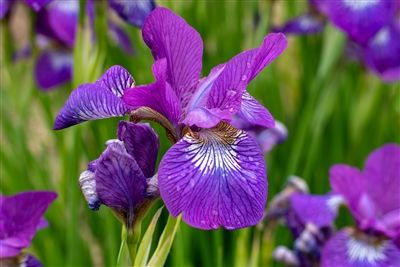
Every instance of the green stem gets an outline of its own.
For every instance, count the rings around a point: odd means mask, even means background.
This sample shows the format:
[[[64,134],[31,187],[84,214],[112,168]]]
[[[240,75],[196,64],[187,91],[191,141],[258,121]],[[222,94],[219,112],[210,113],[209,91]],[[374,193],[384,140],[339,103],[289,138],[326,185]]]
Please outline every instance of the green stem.
[[[132,263],[132,265],[135,261],[137,253],[137,247],[140,239],[141,233],[141,221],[134,223],[133,232],[128,232],[127,239],[127,245],[129,253]]]
[[[126,258],[124,253],[126,245],[126,239],[127,233],[126,228],[123,224],[121,234],[121,242],[120,249],[118,254],[117,263],[117,267],[123,266],[124,260]]]

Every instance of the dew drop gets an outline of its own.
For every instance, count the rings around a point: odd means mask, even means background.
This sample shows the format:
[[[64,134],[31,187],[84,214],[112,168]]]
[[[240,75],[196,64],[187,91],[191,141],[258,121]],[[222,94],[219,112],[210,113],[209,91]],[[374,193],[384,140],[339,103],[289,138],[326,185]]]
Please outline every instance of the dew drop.
[[[218,211],[214,210],[212,210],[212,214],[214,215],[218,215]]]
[[[241,216],[241,214],[238,209],[235,209],[235,213],[237,216]]]
[[[248,159],[251,163],[253,160],[253,159],[250,155]]]
[[[150,40],[153,40],[153,35],[151,35],[149,36]]]
[[[255,162],[255,165],[258,166],[259,164],[259,162]]]
[[[169,180],[173,177],[170,175],[168,175],[167,178]]]
[[[192,189],[195,185],[195,183],[194,179],[190,179],[190,186]]]
[[[205,221],[203,220],[201,220],[201,224],[205,224]]]
[[[246,74],[245,76],[244,74],[241,79],[243,81],[245,81],[247,78]]]
[[[178,185],[176,188],[177,191],[179,192],[181,189],[182,188]]]
[[[249,62],[247,62],[247,67],[250,68],[251,67],[251,63]]]
[[[236,228],[234,226],[228,225],[227,226],[223,226],[228,230],[233,230]]]

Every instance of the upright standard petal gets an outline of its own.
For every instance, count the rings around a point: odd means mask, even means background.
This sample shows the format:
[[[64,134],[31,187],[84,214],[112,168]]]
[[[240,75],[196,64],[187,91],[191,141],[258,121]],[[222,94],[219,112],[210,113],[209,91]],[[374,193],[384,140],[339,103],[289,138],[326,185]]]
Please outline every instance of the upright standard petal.
[[[364,169],[363,174],[368,190],[368,194],[376,205],[380,215],[384,215],[391,212],[396,211],[400,218],[399,209],[400,211],[400,146],[396,144],[387,144],[375,150],[368,157]]]
[[[31,6],[35,11],[39,11],[41,8],[53,0],[25,0],[25,2]]]
[[[31,240],[38,229],[42,221],[41,218],[44,213],[50,204],[57,197],[56,193],[48,191],[32,191],[30,192],[24,192],[8,197],[4,199],[0,208],[0,214],[3,221],[0,230],[0,258],[5,257],[12,257],[18,255],[22,248],[29,246]]]
[[[251,226],[257,223],[262,217],[267,195],[267,189],[266,168],[262,154],[256,142],[243,131],[238,130],[225,123],[220,123],[217,127],[210,129],[204,129],[199,132],[189,132],[164,155],[159,167],[159,186],[161,195],[170,213],[175,216],[183,212],[183,220],[192,226],[203,229],[218,229],[220,225],[228,229],[233,229]]]
[[[157,112],[166,118],[173,126],[175,132],[179,131],[178,125],[181,117],[182,111],[178,97],[167,82],[167,62],[165,58],[158,60],[153,64],[152,69],[154,75],[156,79],[156,82],[150,85],[144,86],[139,86],[129,90],[125,93],[122,99],[127,106],[134,110],[143,107],[147,107]]]
[[[236,115],[240,118],[250,123],[262,126],[271,128],[275,127],[275,123],[274,119],[268,110],[263,106],[253,97],[246,91],[242,94],[242,101],[240,109]]]
[[[359,218],[357,212],[359,201],[362,195],[365,191],[365,181],[357,168],[352,167],[342,164],[338,164],[330,168],[330,184],[334,192],[343,196],[349,206],[352,213],[355,218]]]
[[[35,64],[35,78],[38,85],[40,89],[45,90],[49,90],[54,89],[58,86],[62,84],[71,80],[72,76],[72,70],[73,60],[72,55],[70,51],[55,51],[49,50],[40,55],[37,60]]]
[[[120,212],[124,213],[124,218],[128,228],[130,229],[133,224],[135,207],[143,201],[145,197],[144,193],[147,186],[146,178],[143,174],[135,159],[127,152],[122,142],[115,142],[108,145],[105,151],[96,162],[95,176],[97,193],[102,203]]]
[[[290,200],[291,206],[294,211],[303,224],[312,223],[318,227],[324,227],[330,225],[334,221],[337,216],[338,210],[340,205],[345,204],[344,198],[340,195],[335,194],[323,195],[325,196],[310,195],[298,193],[291,194]]]
[[[202,67],[202,62],[203,44],[200,36],[197,31],[187,24],[185,20],[178,16],[168,9],[157,7],[147,18],[143,27],[143,39],[152,52],[155,59],[158,60],[162,58],[166,58],[168,67],[167,81],[175,92],[183,109],[187,104],[194,91],[200,75]]]
[[[347,33],[349,37],[358,42],[364,44],[379,31],[382,27],[393,19],[395,14],[394,1],[378,0],[340,0],[336,1],[328,1],[328,15],[333,24]]]
[[[301,15],[286,22],[283,26],[274,28],[274,32],[281,32],[284,34],[304,35],[315,34],[320,33],[324,28],[325,24],[323,18],[317,14],[311,13],[306,13]]]
[[[74,90],[71,94],[63,108],[59,112],[55,120],[54,126],[54,130],[60,130],[80,123],[85,121],[113,117],[118,117],[123,116],[129,113],[129,110],[121,100],[107,88],[94,84],[83,84]]]
[[[368,68],[374,72],[378,74],[387,82],[392,82],[400,79],[400,44],[399,40],[400,32],[400,26],[394,23],[400,24],[400,20],[397,20],[392,23],[382,28],[368,43],[363,49],[363,55],[365,63]]]
[[[127,89],[134,87],[135,83],[134,79],[128,71],[121,66],[115,65],[110,68],[97,80],[95,84],[106,88],[119,98],[122,97]]]
[[[79,1],[75,0],[69,1],[57,0],[48,5],[47,11],[48,21],[49,25],[53,31],[61,41],[65,44],[70,47],[74,47],[75,37],[75,33],[77,25],[78,20],[79,8]]]
[[[110,5],[118,14],[122,19],[131,24],[137,27],[142,27],[146,18],[156,6],[153,0],[130,1],[124,0],[109,0]]]
[[[154,175],[157,158],[158,153],[160,145],[159,140],[157,135],[148,123],[144,123],[136,124],[130,122],[124,121],[120,121],[118,125],[118,130],[117,135],[119,140],[123,141],[126,149],[128,153],[135,159],[138,165],[146,178],[150,178]]]
[[[370,236],[353,228],[344,228],[335,234],[324,246],[321,259],[321,267],[334,267],[341,266],[354,267],[358,266],[369,267],[395,267],[400,265],[400,250],[391,240],[383,239],[379,237]]]

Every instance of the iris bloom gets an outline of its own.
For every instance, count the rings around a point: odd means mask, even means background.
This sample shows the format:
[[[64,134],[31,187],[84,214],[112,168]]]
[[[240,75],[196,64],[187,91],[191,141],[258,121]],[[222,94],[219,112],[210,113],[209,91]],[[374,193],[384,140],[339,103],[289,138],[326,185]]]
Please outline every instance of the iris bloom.
[[[345,165],[335,165],[330,170],[330,182],[334,192],[324,196],[313,196],[302,194],[293,194],[291,198],[291,204],[297,215],[303,223],[310,222],[320,227],[330,224],[336,218],[339,204],[347,204],[356,222],[356,227],[345,227],[335,234],[326,244],[322,253],[321,266],[400,266],[400,177],[399,173],[400,165],[400,147],[396,144],[388,144],[376,150],[369,155],[362,173],[356,168]]]
[[[22,266],[39,266],[33,264],[38,262],[32,255],[20,255],[22,249],[28,247],[37,230],[48,226],[48,222],[41,217],[53,200],[57,197],[56,193],[48,191],[41,191],[31,192],[25,192],[14,195],[8,197],[4,196],[0,196],[0,263],[5,263],[17,262],[19,264],[26,263]]]
[[[121,82],[115,84],[116,91],[100,80],[93,84],[80,85],[71,95],[66,104],[57,116],[54,128],[61,129],[88,120],[130,114],[133,122],[148,119],[159,122],[166,130],[168,138],[174,145],[164,156],[159,166],[158,177],[160,193],[171,214],[176,216],[183,212],[183,220],[192,226],[204,229],[217,229],[221,225],[228,229],[233,229],[254,225],[261,219],[267,196],[266,169],[261,150],[255,140],[245,132],[234,128],[230,123],[233,114],[249,122],[267,127],[274,127],[274,121],[268,110],[263,107],[245,90],[248,84],[257,74],[286,48],[287,41],[283,34],[271,34],[265,37],[262,46],[244,52],[236,56],[229,61],[214,68],[206,78],[199,80],[202,64],[201,60],[203,47],[200,35],[181,18],[165,8],[156,8],[147,18],[143,27],[143,39],[152,51],[156,61],[151,69],[157,81],[152,84],[131,88],[134,80],[123,68],[117,67]]]
[[[106,144],[106,149],[98,159],[89,163],[88,170],[82,173],[79,180],[80,186],[89,206],[93,210],[98,210],[101,204],[103,204],[111,208],[115,215],[124,223],[127,228],[131,230],[135,220],[140,220],[152,201],[158,198],[159,194],[157,188],[153,188],[157,182],[157,177],[154,173],[159,145],[158,137],[153,130],[148,124],[135,124],[125,121],[121,121],[118,126],[117,140],[109,140]]]

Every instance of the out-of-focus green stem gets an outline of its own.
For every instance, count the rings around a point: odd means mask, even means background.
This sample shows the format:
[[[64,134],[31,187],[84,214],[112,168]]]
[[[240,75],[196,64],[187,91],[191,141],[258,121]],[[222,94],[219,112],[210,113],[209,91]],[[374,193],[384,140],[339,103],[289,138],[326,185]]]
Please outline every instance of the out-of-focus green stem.
[[[127,237],[127,245],[132,264],[134,264],[136,258],[137,252],[137,247],[140,239],[141,233],[141,221],[139,222],[135,222],[133,230],[133,232],[129,232],[128,230]]]
[[[126,228],[123,224],[121,234],[121,242],[120,249],[118,254],[117,263],[117,267],[123,266],[124,259],[126,258],[125,255],[126,240],[127,232]]]

